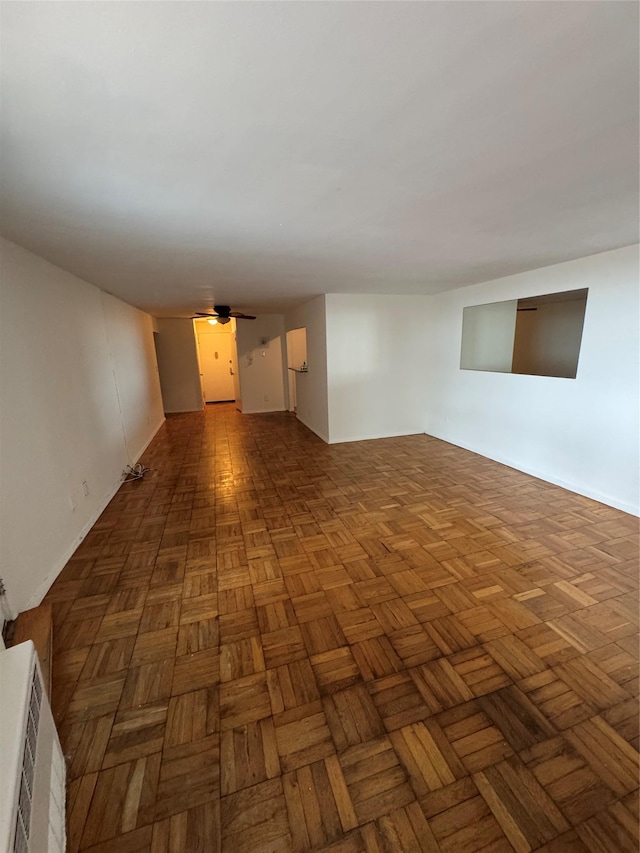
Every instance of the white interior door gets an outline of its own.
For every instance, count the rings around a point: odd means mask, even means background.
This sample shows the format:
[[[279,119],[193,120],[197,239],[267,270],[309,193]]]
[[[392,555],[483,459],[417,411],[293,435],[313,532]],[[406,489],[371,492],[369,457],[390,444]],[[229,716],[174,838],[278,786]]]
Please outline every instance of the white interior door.
[[[235,397],[234,384],[234,368],[232,355],[231,334],[200,334],[198,336],[198,342],[202,375],[202,382],[205,402],[233,401]]]

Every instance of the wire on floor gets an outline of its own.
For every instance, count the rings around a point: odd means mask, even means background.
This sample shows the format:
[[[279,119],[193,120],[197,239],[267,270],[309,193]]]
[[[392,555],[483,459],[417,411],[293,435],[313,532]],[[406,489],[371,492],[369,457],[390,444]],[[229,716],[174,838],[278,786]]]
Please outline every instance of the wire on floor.
[[[134,466],[128,465],[123,472],[123,482],[130,482],[143,479],[144,475],[154,469],[152,469],[144,466],[142,463],[138,462]]]

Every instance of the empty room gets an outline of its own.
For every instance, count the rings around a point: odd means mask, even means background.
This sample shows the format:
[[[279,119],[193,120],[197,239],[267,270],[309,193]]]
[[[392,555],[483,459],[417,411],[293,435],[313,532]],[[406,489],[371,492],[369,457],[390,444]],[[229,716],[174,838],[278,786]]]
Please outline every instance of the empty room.
[[[0,853],[530,853],[634,853],[638,850],[640,406],[639,121],[640,4],[632,0],[367,2],[27,2],[0,3]]]

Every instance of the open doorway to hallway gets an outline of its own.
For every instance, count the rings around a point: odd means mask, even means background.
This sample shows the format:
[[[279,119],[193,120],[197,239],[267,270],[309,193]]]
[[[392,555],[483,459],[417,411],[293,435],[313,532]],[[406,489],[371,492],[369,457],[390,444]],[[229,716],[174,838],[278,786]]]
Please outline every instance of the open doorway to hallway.
[[[305,327],[294,329],[286,333],[287,362],[288,370],[289,411],[293,412],[297,412],[297,374],[307,371],[307,352],[306,331]]]
[[[237,355],[235,335],[236,325],[234,320],[227,324],[211,323],[205,319],[194,321],[195,334],[198,354],[203,399],[204,403],[231,402],[239,402],[237,382]]]

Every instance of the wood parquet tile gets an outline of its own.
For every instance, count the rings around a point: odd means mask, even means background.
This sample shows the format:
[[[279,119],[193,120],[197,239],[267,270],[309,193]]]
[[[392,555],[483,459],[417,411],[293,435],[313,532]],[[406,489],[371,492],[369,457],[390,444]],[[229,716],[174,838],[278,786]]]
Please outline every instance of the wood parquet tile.
[[[232,405],[218,405],[200,413],[170,416],[143,459],[153,469],[141,482],[124,484],[48,592],[54,618],[53,706],[68,764],[69,853],[248,853],[315,850],[337,853],[503,853],[625,853],[638,847],[638,520],[425,435],[327,446],[288,414],[240,416]]]

